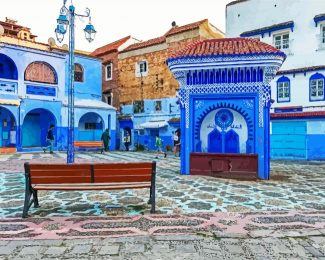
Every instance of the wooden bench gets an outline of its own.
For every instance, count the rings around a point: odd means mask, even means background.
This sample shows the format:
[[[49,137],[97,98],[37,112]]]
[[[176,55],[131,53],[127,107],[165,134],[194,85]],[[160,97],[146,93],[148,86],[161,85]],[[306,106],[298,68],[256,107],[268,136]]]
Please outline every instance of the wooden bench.
[[[100,150],[102,154],[104,150],[104,149],[102,141],[75,141],[74,143],[74,147],[78,148],[78,150],[82,149],[87,150]]]
[[[148,204],[151,204],[151,213],[155,213],[155,189],[156,161],[151,162],[134,162],[120,163],[98,164],[33,164],[27,162],[24,164],[25,170],[25,179],[26,183],[24,207],[22,217],[25,218],[28,216],[28,211],[32,204],[37,208],[39,203],[37,194],[38,190],[56,190],[65,191],[88,190],[110,190],[129,189],[150,188],[150,194]]]

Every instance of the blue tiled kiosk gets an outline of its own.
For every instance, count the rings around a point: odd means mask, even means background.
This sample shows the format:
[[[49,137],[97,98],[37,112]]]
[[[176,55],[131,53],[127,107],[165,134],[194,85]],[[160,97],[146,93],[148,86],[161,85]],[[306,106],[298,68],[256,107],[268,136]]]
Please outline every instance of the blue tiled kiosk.
[[[209,160],[209,164],[213,169],[215,162],[219,162],[216,167],[222,168],[224,162],[231,176],[232,166],[237,163],[237,168],[245,168],[245,160],[255,155],[257,159],[256,166],[257,177],[261,179],[269,179],[270,167],[270,129],[269,125],[270,119],[271,91],[269,83],[274,77],[285,59],[285,54],[269,45],[254,39],[244,38],[225,38],[221,39],[206,40],[194,43],[175,53],[167,60],[168,66],[180,84],[179,95],[181,110],[181,174],[191,174],[191,164],[190,159],[193,154],[202,155],[205,160],[211,155],[220,155],[219,161]],[[236,158],[241,156],[242,159],[236,162]]]

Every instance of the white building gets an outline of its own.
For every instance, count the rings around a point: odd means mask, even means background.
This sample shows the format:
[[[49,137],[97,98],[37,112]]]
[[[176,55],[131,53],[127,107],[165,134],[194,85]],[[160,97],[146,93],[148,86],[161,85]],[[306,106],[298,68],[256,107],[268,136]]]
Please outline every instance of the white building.
[[[325,69],[325,0],[237,0],[228,4],[226,10],[226,37],[246,37],[255,38],[272,45],[286,53],[287,58],[271,85],[272,89],[272,98],[274,102],[272,106],[271,123],[271,155],[273,159],[325,159],[325,100],[324,91]]]

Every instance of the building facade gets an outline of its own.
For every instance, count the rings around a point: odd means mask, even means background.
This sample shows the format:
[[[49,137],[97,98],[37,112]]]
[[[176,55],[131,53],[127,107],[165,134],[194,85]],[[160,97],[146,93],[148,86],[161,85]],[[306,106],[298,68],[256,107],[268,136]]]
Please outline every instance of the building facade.
[[[249,161],[252,156],[258,155],[256,170],[260,179],[269,179],[270,168],[269,127],[271,91],[269,84],[282,64],[285,57],[284,53],[269,45],[254,39],[247,39],[238,37],[200,41],[176,52],[168,60],[168,66],[180,83],[181,123],[181,174],[194,174],[214,176],[220,172],[226,172],[227,177],[237,174],[236,171],[246,170],[242,177],[247,177],[254,168]],[[220,154],[228,154],[226,158],[220,158]]]
[[[173,145],[172,137],[172,132],[179,131],[180,125],[180,111],[176,96],[179,84],[169,70],[166,64],[166,60],[171,53],[178,49],[183,47],[192,42],[199,40],[223,37],[223,33],[208,22],[208,19],[182,26],[178,26],[173,22],[172,28],[166,32],[163,36],[146,41],[133,44],[118,53],[118,68],[119,72],[118,81],[118,86],[120,94],[119,105],[120,111],[119,122],[118,126],[120,149],[125,149],[123,140],[127,132],[131,137],[131,149],[146,149],[150,150],[155,149],[155,138],[158,134],[163,140],[165,146],[169,147]]]
[[[95,51],[91,53],[92,56],[96,56],[102,60],[102,94],[103,92],[102,101],[115,107],[119,107],[119,96],[120,96],[118,84],[119,73],[118,64],[118,53],[123,50],[130,45],[140,41],[130,36],[128,36],[123,38],[96,49]]]
[[[45,44],[36,42],[36,36],[31,34],[30,29],[19,25],[14,21],[8,19],[0,24],[4,32],[0,37],[0,148],[2,152],[27,151],[39,151],[46,143],[47,131],[50,125],[54,124],[55,149],[64,151],[67,147],[68,105],[68,56],[67,47],[57,47],[53,39],[49,39],[49,44]],[[111,149],[115,149],[115,135],[116,109],[102,102],[101,73],[101,60],[93,57],[84,52],[76,51],[75,56],[75,140],[86,141],[100,140],[103,129],[110,128],[112,138]]]
[[[226,34],[230,37],[236,37],[240,36],[254,38],[274,46],[284,52],[287,56],[286,60],[275,78],[271,83],[273,104],[271,112],[271,158],[276,159],[325,159],[325,114],[325,99],[324,90],[325,68],[324,62],[325,58],[325,2],[316,0],[307,1],[301,0],[271,0],[267,1],[253,0],[239,0],[227,4]],[[254,15],[254,19],[250,18]]]

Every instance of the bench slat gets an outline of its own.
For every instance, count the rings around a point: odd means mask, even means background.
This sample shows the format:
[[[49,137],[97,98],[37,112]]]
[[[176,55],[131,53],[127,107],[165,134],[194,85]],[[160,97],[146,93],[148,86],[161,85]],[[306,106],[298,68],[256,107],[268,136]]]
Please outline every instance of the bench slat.
[[[74,170],[67,170],[61,169],[55,170],[49,169],[37,170],[33,170],[31,174],[32,177],[45,177],[43,178],[50,177],[68,177],[66,176],[73,177],[90,177],[91,175],[90,168],[88,169],[84,169],[78,170],[72,169]]]
[[[139,175],[135,176],[131,175],[127,176],[127,175],[123,176],[103,176],[101,177],[95,176],[95,182],[99,182],[103,183],[108,182],[120,183],[121,182],[144,182],[149,181],[151,180],[151,176],[143,175],[145,176]]]
[[[144,169],[148,169],[152,170],[152,163],[143,163],[131,162],[128,162],[124,163],[114,163],[98,164],[94,164],[94,170],[101,169],[109,169],[107,170],[114,169],[120,169],[118,170],[125,169],[137,169],[139,168]]]
[[[65,164],[31,164],[29,165],[31,172],[32,172],[36,170],[63,170],[67,171],[72,170],[90,170],[91,165],[89,164],[73,164],[69,165]]]
[[[49,185],[43,184],[32,185],[33,189],[38,190],[109,190],[133,188],[135,189],[140,188],[148,188],[152,185],[151,184],[150,182],[140,182],[136,183],[122,183],[114,184],[110,183],[92,184],[87,183],[69,184],[53,184]]]
[[[130,168],[127,168],[123,169],[94,169],[94,173],[95,177],[100,176],[121,176],[140,175],[144,175],[151,176],[152,174],[152,169],[142,168],[136,169]]]
[[[82,177],[76,176],[78,177],[70,176],[64,176],[54,177],[50,176],[44,177],[33,177],[32,175],[31,180],[32,184],[52,184],[65,183],[63,184],[72,183],[90,183],[91,181],[91,177]]]

